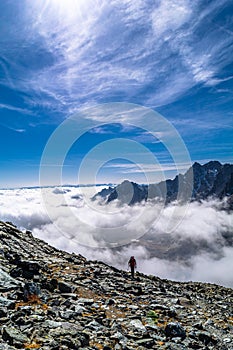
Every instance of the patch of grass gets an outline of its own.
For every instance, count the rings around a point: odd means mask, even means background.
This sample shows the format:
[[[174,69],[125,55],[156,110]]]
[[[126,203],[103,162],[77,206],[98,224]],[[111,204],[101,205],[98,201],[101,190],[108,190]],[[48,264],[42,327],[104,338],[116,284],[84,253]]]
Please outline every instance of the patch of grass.
[[[146,316],[147,316],[148,319],[154,323],[158,323],[158,320],[159,316],[156,312],[151,310],[151,311],[148,312]]]

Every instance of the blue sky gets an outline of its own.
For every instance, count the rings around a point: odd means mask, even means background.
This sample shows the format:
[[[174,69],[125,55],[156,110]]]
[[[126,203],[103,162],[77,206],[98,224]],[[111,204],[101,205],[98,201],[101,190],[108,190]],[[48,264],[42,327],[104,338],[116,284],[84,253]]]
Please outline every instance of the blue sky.
[[[232,162],[233,114],[233,63],[233,3],[229,0],[208,1],[170,0],[112,0],[67,0],[29,1],[1,0],[0,7],[0,143],[1,148],[0,169],[0,187],[38,185],[40,160],[47,141],[59,125],[69,117],[98,104],[110,104],[116,102],[137,104],[148,107],[159,113],[175,127],[186,145],[192,161],[204,162],[214,159],[224,162]],[[175,164],[158,134],[154,136],[147,130],[116,124],[108,118],[108,126],[97,127],[84,135],[69,150],[64,166],[64,182],[76,183],[79,163],[93,147],[109,139],[126,138],[141,144],[155,154],[165,177],[172,177],[183,165]],[[152,165],[148,161],[143,163],[143,155],[133,162],[127,148],[122,151],[122,157],[109,161],[98,171],[97,178],[99,182],[117,182],[125,178],[144,183],[145,177],[141,167],[150,174]],[[90,168],[86,170],[86,183],[89,179]],[[159,181],[161,173],[157,176],[154,171],[154,181]],[[122,145],[119,141],[119,154]]]

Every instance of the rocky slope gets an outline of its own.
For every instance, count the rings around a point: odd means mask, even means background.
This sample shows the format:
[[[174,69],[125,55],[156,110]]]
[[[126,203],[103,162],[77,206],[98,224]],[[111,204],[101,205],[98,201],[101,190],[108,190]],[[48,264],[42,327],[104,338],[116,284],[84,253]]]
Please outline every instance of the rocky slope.
[[[147,201],[148,199],[159,198],[163,199],[167,203],[178,199],[179,188],[182,188],[182,196],[189,193],[192,186],[192,194],[191,196],[193,200],[207,199],[208,197],[213,196],[221,199],[225,196],[229,197],[228,205],[232,210],[233,180],[233,164],[222,164],[217,161],[211,161],[203,165],[196,162],[193,165],[184,175],[180,174],[176,176],[173,180],[167,180],[157,184],[145,185],[140,185],[126,180],[126,181],[115,187],[110,187],[101,191],[93,197],[93,201],[100,197],[104,198],[107,203],[117,199],[122,203],[132,205],[143,200]]]
[[[154,276],[147,276],[137,272],[133,281],[128,272],[118,270],[98,261],[89,261],[80,255],[70,254],[60,251],[33,237],[30,232],[22,232],[10,223],[0,222],[0,321],[1,325],[0,340],[0,349],[41,349],[45,350],[76,349],[117,349],[170,349],[174,350],[197,349],[233,349],[233,290],[215,285],[189,282],[181,283],[160,279]]]

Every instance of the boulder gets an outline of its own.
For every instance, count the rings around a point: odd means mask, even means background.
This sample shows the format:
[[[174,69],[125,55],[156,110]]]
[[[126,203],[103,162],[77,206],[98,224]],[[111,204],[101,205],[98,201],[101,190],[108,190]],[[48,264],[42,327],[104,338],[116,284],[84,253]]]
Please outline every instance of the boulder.
[[[173,338],[180,337],[181,339],[185,339],[186,335],[186,331],[185,330],[180,324],[181,323],[175,322],[170,322],[172,323],[168,323],[165,328],[165,335],[169,338]]]
[[[6,272],[1,269],[0,270],[0,291],[2,292],[6,292],[21,286],[22,284],[21,282],[13,278]]]
[[[67,283],[60,281],[58,283],[58,288],[61,293],[70,293],[74,292],[74,290],[75,288],[71,285]]]
[[[29,342],[29,341],[28,337],[23,334],[23,333],[16,329],[15,328],[5,327],[3,330],[2,336],[3,340],[7,342],[11,345],[13,345],[17,347],[23,347],[24,344]]]

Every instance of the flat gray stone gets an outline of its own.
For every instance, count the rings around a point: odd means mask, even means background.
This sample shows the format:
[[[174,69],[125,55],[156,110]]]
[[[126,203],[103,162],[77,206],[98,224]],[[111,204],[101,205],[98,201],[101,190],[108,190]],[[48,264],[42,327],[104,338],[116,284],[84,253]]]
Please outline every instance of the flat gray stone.
[[[22,285],[23,284],[19,281],[13,278],[6,272],[1,269],[0,270],[0,290],[3,291],[7,291],[13,289]]]
[[[29,342],[29,338],[23,334],[18,330],[14,328],[6,327],[3,330],[2,336],[3,340],[7,341],[11,345],[25,344],[25,343]]]

